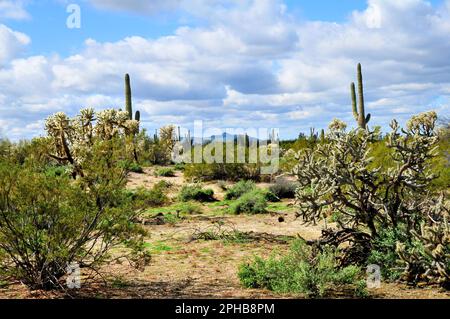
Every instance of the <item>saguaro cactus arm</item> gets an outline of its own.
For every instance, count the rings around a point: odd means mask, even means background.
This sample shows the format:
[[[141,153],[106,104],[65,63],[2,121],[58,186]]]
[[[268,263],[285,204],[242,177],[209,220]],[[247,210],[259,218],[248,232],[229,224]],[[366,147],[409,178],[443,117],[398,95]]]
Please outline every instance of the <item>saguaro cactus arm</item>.
[[[352,109],[354,116],[357,121],[360,128],[366,129],[367,125],[371,118],[371,114],[365,115],[364,94],[364,90],[361,64],[359,62],[357,70],[358,88],[358,104],[357,101],[355,84],[351,82],[351,89]]]
[[[354,117],[357,122],[359,117],[357,108],[356,91],[355,84],[356,83],[352,82],[350,87],[351,91],[352,108]]]

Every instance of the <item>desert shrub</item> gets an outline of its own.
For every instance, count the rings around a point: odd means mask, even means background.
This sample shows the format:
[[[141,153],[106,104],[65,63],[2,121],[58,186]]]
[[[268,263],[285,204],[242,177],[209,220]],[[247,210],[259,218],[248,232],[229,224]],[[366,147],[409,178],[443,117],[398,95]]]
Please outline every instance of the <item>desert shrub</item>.
[[[137,163],[133,163],[129,166],[129,170],[134,173],[142,174],[144,172],[142,167],[138,164]]]
[[[262,214],[267,212],[267,201],[265,197],[266,195],[265,193],[259,190],[255,189],[255,190],[245,193],[230,205],[230,209],[231,213],[236,214]]]
[[[109,260],[109,253],[112,248],[121,246],[128,259],[140,267],[145,266],[148,258],[143,246],[144,229],[132,222],[136,216],[135,208],[125,190],[126,172],[119,163],[133,159],[133,135],[139,124],[135,121],[129,121],[126,113],[113,110],[102,111],[96,114],[92,109],[81,110],[81,115],[71,119],[61,112],[48,118],[46,122],[47,136],[34,140],[26,145],[26,158],[18,163],[11,158],[0,162],[0,267],[2,275],[10,279],[20,280],[32,289],[48,289],[61,288],[61,281],[69,264],[77,263],[83,268],[98,272],[103,264]],[[68,168],[71,178],[54,174],[46,174],[50,160]]]
[[[394,281],[400,278],[404,271],[404,267],[400,261],[396,249],[397,242],[402,242],[411,247],[411,244],[408,244],[408,238],[403,229],[389,229],[380,230],[379,236],[373,240],[372,248],[366,264],[372,264],[379,265],[381,269],[381,274],[383,279],[389,281]]]
[[[162,177],[175,177],[175,173],[173,169],[171,168],[162,168],[158,170],[157,169],[156,175]]]
[[[185,164],[183,163],[177,163],[176,165],[175,163],[174,169],[178,171],[184,171],[185,169]]]
[[[285,179],[281,178],[280,178],[276,180],[275,184],[274,184],[269,187],[269,191],[273,193],[276,196],[281,199],[286,198],[295,198],[295,193],[298,186],[299,186],[298,183],[289,181]]]
[[[66,273],[66,269],[70,264],[77,263],[84,269],[98,272],[103,264],[109,260],[109,251],[115,247],[131,248],[128,258],[135,261],[137,266],[145,265],[148,257],[143,249],[143,238],[145,231],[131,222],[136,215],[124,190],[124,180],[119,170],[108,168],[100,164],[104,149],[93,151],[94,157],[92,162],[85,162],[85,168],[90,178],[80,178],[75,182],[65,176],[46,174],[32,167],[23,167],[10,163],[0,163],[0,267],[3,280],[19,280],[32,289],[57,289],[63,287],[62,280]],[[95,179],[90,169],[97,172]]]
[[[43,142],[38,138],[30,141],[22,140],[18,142],[14,143],[7,140],[0,140],[0,160],[8,160],[12,162],[20,165],[24,165],[28,161],[29,163],[32,159],[32,164],[37,167],[38,166],[43,170],[44,170],[52,166],[58,166],[56,161],[48,157],[48,150],[49,146],[47,142]]]
[[[203,213],[203,209],[202,206],[196,203],[190,202],[185,202],[187,203],[182,203],[177,209],[177,210],[180,214],[189,215],[199,214]]]
[[[134,161],[130,160],[122,160],[118,162],[118,166],[128,172],[131,172],[140,174],[144,173],[144,172],[143,168],[139,164]]]
[[[211,189],[204,189],[199,185],[184,185],[179,193],[179,197],[180,201],[185,202],[191,201],[210,202],[214,201],[214,191]]]
[[[63,176],[69,176],[70,168],[66,166],[54,165],[50,165],[52,166],[47,167],[45,171],[46,176],[52,177]]]
[[[163,127],[159,130],[159,137],[155,134],[153,137],[149,137],[144,129],[139,132],[135,137],[135,144],[137,144],[137,151],[140,163],[149,163],[153,165],[164,165],[171,164],[172,160],[172,151],[174,147],[175,143],[175,127],[171,125]]]
[[[438,133],[439,133],[439,138],[438,153],[436,157],[432,160],[432,171],[437,177],[432,183],[433,188],[439,191],[447,191],[450,187],[450,127],[447,122],[447,126],[440,129]]]
[[[282,200],[272,192],[264,189],[265,190],[260,190],[264,195],[264,197],[266,201],[274,203],[279,202]]]
[[[243,179],[248,180],[259,181],[261,177],[260,166],[256,164],[249,164],[229,163],[225,164],[219,163],[208,164],[205,163],[201,164],[188,164],[185,166],[184,177],[198,181],[212,181],[217,180],[238,181]]]
[[[228,189],[227,193],[226,191],[225,199],[230,200],[238,199],[240,197],[246,193],[253,191],[256,187],[255,183],[252,181],[247,181],[243,180],[235,184],[235,185]]]
[[[166,196],[168,185],[160,182],[156,184],[149,190],[143,187],[139,188],[135,191],[131,191],[130,194],[131,198],[135,204],[140,207],[159,207],[164,205],[168,203],[170,199]]]
[[[288,254],[279,256],[273,255],[267,259],[256,257],[252,263],[248,264],[242,264],[239,269],[239,277],[242,284],[248,288],[265,288],[280,293],[300,293],[312,298],[323,297],[329,296],[337,290],[344,291],[350,296],[364,297],[367,293],[365,289],[365,283],[360,268],[356,266],[351,266],[339,268],[336,261],[336,253],[334,249],[330,247],[324,247],[323,252],[308,246],[302,241],[295,241]]]

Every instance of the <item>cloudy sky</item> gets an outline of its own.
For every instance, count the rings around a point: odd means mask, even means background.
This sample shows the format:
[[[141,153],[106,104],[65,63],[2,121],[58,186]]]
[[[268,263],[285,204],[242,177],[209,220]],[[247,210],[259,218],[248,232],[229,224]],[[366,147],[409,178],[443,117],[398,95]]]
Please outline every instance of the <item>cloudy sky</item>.
[[[362,62],[365,79],[367,110],[373,114],[371,124],[386,127],[393,117],[403,122],[413,114],[432,109],[444,116],[450,115],[450,0],[297,0],[82,0],[78,1],[50,0],[0,0],[0,134],[14,140],[42,135],[44,118],[60,110],[74,116],[80,108],[90,106],[98,109],[123,107],[123,75],[131,73],[135,108],[141,110],[144,127],[150,130],[171,123],[192,128],[194,120],[203,120],[207,127],[231,128],[268,127],[279,128],[283,139],[297,136],[300,131],[308,132],[310,127],[323,128],[334,118],[340,118],[354,125],[350,106],[349,85],[356,77],[356,64]],[[81,29],[67,28],[68,4],[78,4],[81,10]]]

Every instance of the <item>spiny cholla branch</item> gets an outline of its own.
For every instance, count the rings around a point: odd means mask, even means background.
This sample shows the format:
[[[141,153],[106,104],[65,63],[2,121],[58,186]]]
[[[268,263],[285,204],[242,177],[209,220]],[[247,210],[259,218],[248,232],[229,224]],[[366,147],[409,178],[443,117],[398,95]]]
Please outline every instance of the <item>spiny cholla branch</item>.
[[[73,176],[83,176],[83,162],[89,157],[94,141],[101,140],[105,141],[113,139],[115,137],[123,137],[132,135],[138,132],[139,122],[134,120],[129,120],[127,112],[112,109],[101,111],[96,113],[93,109],[89,108],[81,110],[79,115],[72,119],[62,112],[57,113],[51,116],[46,120],[45,127],[49,144],[53,146],[53,152],[49,155],[63,164],[70,164],[73,169]]]

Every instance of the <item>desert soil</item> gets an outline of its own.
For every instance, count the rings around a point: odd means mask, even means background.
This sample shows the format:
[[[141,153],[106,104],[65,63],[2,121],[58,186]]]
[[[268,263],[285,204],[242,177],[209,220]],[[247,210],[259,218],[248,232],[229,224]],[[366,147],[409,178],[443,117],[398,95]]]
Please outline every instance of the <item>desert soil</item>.
[[[302,298],[302,296],[280,295],[266,290],[246,289],[241,286],[237,274],[239,265],[250,260],[254,255],[267,256],[274,251],[283,252],[290,246],[285,242],[286,236],[300,236],[306,239],[314,239],[318,238],[324,225],[304,225],[301,220],[295,217],[295,211],[290,208],[284,211],[275,211],[271,214],[255,216],[234,216],[214,212],[218,208],[205,205],[202,214],[190,216],[175,224],[145,225],[150,235],[147,241],[152,257],[150,265],[143,271],[135,270],[127,263],[108,265],[102,270],[105,274],[103,279],[99,278],[79,290],[70,292],[72,297],[80,298],[156,298],[160,299],[173,298]],[[402,298],[415,299],[438,298],[450,298],[450,294],[435,288],[411,288],[401,284],[383,283],[381,288],[369,291],[373,298]],[[194,240],[195,235],[205,231],[217,229],[218,225],[224,230],[237,230],[248,233],[252,236],[252,241],[243,243],[199,240]],[[150,187],[160,180],[166,180],[173,184],[173,198],[177,191],[185,182],[182,174],[178,171],[176,177],[168,178],[155,177],[152,169],[146,169],[144,174],[131,174],[128,187]],[[0,287],[0,298],[63,298],[69,296],[39,291],[31,292],[19,282],[8,286]],[[214,189],[216,198],[223,199],[223,190],[214,182],[205,185]],[[284,221],[280,222],[279,216],[283,216]],[[268,187],[265,183],[259,187]]]

